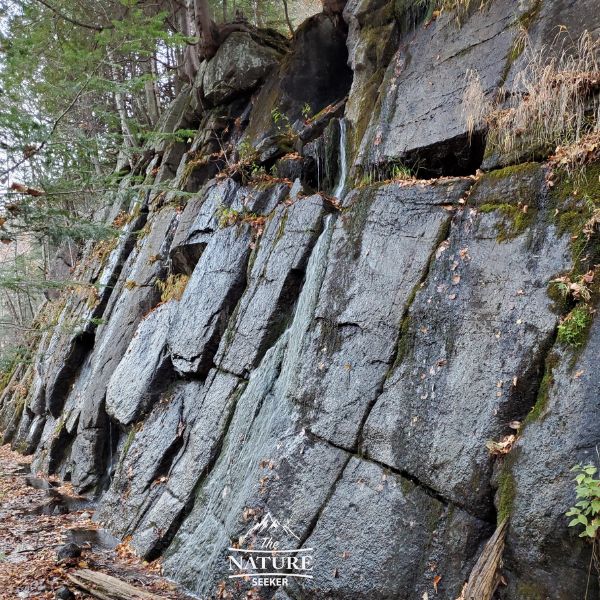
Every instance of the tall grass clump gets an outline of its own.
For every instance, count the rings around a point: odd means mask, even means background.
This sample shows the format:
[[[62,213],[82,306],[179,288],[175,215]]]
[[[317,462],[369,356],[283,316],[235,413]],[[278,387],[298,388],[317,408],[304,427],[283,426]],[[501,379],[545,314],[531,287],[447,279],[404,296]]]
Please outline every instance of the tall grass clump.
[[[488,127],[488,154],[497,153],[507,158],[534,158],[546,156],[561,147],[577,144],[585,137],[600,132],[600,73],[599,60],[600,40],[594,39],[587,30],[576,42],[565,36],[560,43],[561,52],[552,54],[547,47],[533,50],[525,38],[523,54],[526,58],[525,65],[515,77],[512,84],[513,92],[507,98],[505,93],[500,93],[496,99],[487,99],[477,73],[467,72],[467,84],[463,99],[464,115],[469,132]]]

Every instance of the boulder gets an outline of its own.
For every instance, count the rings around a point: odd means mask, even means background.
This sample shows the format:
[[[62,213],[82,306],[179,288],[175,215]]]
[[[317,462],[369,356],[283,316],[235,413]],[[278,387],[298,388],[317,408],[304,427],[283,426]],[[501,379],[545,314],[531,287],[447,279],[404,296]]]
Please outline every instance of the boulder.
[[[315,551],[313,579],[293,586],[293,596],[300,598],[335,598],[341,600],[360,598],[436,598],[451,600],[457,598],[472,566],[482,537],[489,533],[490,526],[455,507],[449,506],[415,484],[375,464],[352,457],[321,514],[314,530],[304,544]],[[440,578],[439,583],[433,584],[436,577]]]
[[[519,17],[526,10],[520,3],[518,7],[509,2],[490,2],[475,10],[458,26],[454,13],[445,11],[426,26],[420,25],[405,32],[384,74],[369,124],[358,148],[355,164],[365,171],[397,163],[432,174],[458,175],[472,173],[480,166],[483,156],[483,141],[477,136],[469,137],[466,115],[469,107],[463,106],[464,92],[467,86],[467,74],[471,69],[480,75],[482,89],[487,97],[491,97],[502,84],[514,40],[519,30]]]
[[[266,225],[249,275],[248,284],[215,359],[219,367],[241,376],[246,376],[257,366],[265,352],[289,324],[301,287],[309,255],[321,231],[322,218],[325,212],[325,203],[320,196],[299,199],[290,206],[280,205]]]
[[[339,15],[326,15],[321,13],[313,16],[306,21],[296,30],[291,49],[278,70],[271,75],[259,93],[254,104],[245,137],[252,146],[256,147],[264,139],[279,133],[289,133],[298,121],[304,119],[303,111],[311,116],[316,115],[326,107],[337,102],[346,96],[352,80],[352,73],[347,64],[348,55],[345,41],[347,28],[343,20]]]
[[[235,97],[252,91],[269,73],[278,63],[282,56],[280,52],[275,48],[259,44],[250,33],[242,32],[233,32],[227,38],[207,65],[203,77],[203,90],[205,98],[213,105],[223,103]]]
[[[571,470],[575,464],[598,464],[597,449],[600,442],[600,372],[597,367],[600,350],[600,321],[596,318],[583,347],[575,351],[557,344],[546,363],[546,386],[540,390],[536,406],[515,448],[498,467],[498,503],[503,505],[510,519],[505,556],[506,578],[509,586],[502,598],[512,599],[548,597],[559,600],[585,597],[589,582],[588,598],[598,598],[598,582],[595,576],[589,577],[591,545],[579,536],[582,527],[567,527],[572,518],[564,514],[581,499],[575,495],[575,474]]]
[[[493,518],[491,473],[493,461],[485,444],[513,433],[508,423],[524,420],[535,403],[546,359],[559,320],[548,292],[549,281],[571,267],[568,236],[558,236],[553,228],[544,225],[552,218],[554,208],[547,205],[544,172],[538,165],[528,165],[518,170],[484,176],[472,190],[468,204],[455,215],[447,237],[433,258],[425,285],[419,288],[403,321],[395,364],[366,422],[362,440],[365,455],[410,475],[482,518]],[[519,214],[527,219],[517,231],[512,229]],[[520,211],[527,205],[527,216]]]
[[[312,432],[336,445],[349,449],[356,449],[363,421],[380,392],[393,360],[401,321],[416,288],[426,275],[430,261],[447,230],[450,215],[443,206],[458,201],[471,185],[470,180],[452,179],[434,185],[419,183],[406,185],[390,184],[365,188],[347,196],[345,210],[336,222],[314,320],[310,325],[306,341],[299,359],[299,386],[292,391],[294,400],[308,427]]]

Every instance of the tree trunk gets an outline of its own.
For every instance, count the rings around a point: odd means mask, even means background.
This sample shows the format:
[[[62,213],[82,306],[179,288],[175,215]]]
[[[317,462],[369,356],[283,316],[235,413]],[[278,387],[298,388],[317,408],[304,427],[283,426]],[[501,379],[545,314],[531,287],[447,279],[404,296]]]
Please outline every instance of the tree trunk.
[[[218,42],[216,34],[216,27],[210,16],[210,10],[208,0],[194,0],[194,8],[196,23],[196,31],[201,38],[200,41],[201,56],[205,58],[211,58],[215,54],[218,47]]]
[[[294,36],[294,29],[289,15],[288,4],[287,0],[282,0],[284,8],[284,13],[286,22],[292,37]]]
[[[114,98],[117,111],[120,120],[121,130],[125,147],[132,148],[135,146],[135,140],[128,123],[128,118],[125,101],[123,93],[118,90],[114,92]],[[111,70],[113,82],[117,84],[121,83],[121,78],[118,73],[113,58],[112,52],[108,52],[108,57],[111,64]],[[131,164],[131,157],[129,161]]]
[[[147,71],[150,77],[144,82],[144,87],[147,111],[148,116],[152,126],[156,125],[159,118],[159,109],[155,84],[155,61],[154,57],[151,57]]]

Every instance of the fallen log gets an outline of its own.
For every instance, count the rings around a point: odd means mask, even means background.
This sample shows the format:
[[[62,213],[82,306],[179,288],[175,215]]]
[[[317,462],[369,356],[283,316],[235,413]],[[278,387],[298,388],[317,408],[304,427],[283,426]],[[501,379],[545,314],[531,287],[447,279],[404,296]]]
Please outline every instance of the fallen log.
[[[69,580],[76,586],[93,596],[101,600],[165,600],[163,596],[158,596],[135,587],[115,577],[87,569],[83,569],[67,575]]]

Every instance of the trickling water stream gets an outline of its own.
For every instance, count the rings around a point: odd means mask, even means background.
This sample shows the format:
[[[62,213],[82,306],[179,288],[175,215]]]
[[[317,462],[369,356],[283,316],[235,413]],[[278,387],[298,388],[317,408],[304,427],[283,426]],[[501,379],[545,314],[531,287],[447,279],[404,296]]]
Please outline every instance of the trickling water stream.
[[[340,171],[340,175],[338,183],[333,194],[339,201],[343,200],[343,194],[346,180],[347,172],[346,145],[346,132],[347,128],[345,119],[341,118],[339,121],[340,133],[339,165]]]
[[[313,316],[327,265],[327,257],[335,223],[334,215],[325,218],[324,228],[312,251],[307,267],[305,282],[300,294],[292,323],[265,355],[259,367],[253,371],[248,385],[238,401],[220,458],[198,492],[195,508],[179,531],[165,559],[165,571],[175,579],[185,581],[200,597],[204,597],[214,584],[213,576],[221,572],[226,563],[223,553],[239,530],[239,518],[260,492],[256,488],[262,472],[255,457],[270,457],[274,447],[284,440],[291,448],[295,448],[293,440],[300,446],[302,439],[297,430],[293,403],[288,397],[296,382],[300,354]]]

